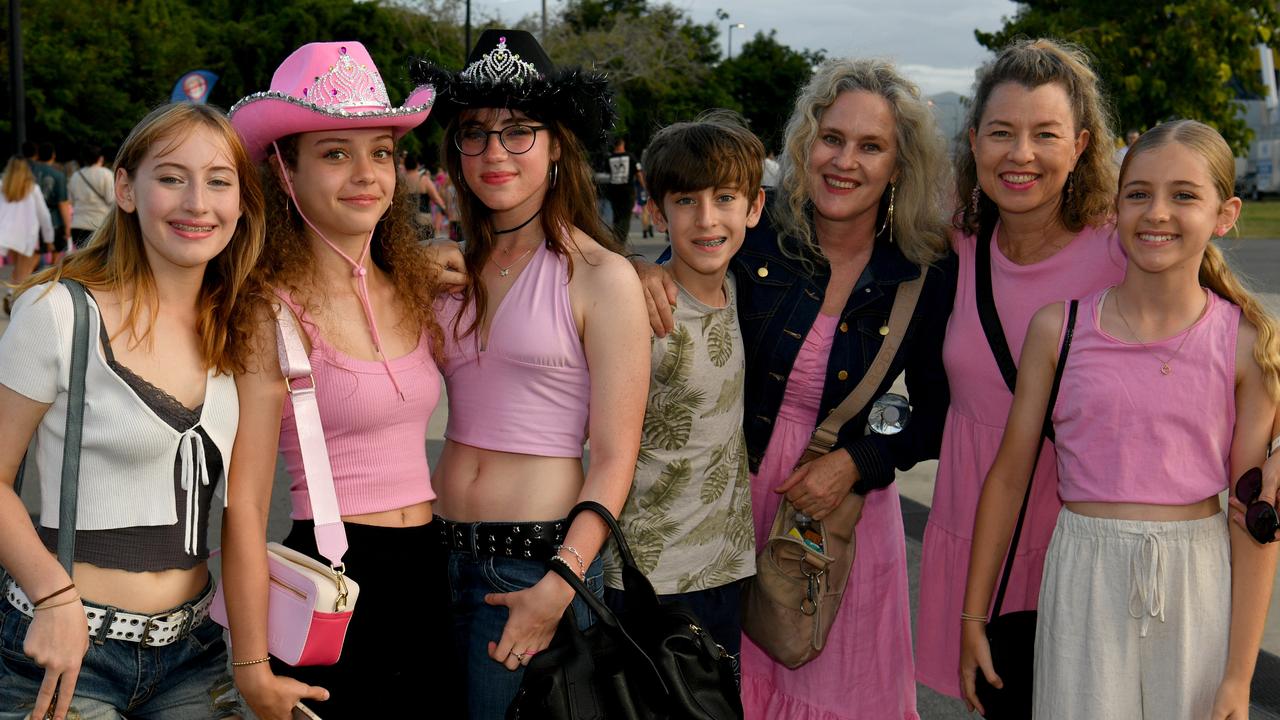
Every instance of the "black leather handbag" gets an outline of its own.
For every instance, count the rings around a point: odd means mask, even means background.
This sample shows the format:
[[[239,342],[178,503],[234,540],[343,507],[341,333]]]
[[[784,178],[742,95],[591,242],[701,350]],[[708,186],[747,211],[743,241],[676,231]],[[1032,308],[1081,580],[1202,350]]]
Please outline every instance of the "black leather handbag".
[[[1037,451],[1009,547],[986,631],[994,670],[1002,681],[1003,689],[990,686],[980,668],[975,679],[975,690],[987,720],[1031,720],[1033,704],[1034,652],[1038,611],[1030,610],[1001,614],[1002,608],[1027,510],[1039,456]],[[990,272],[990,225],[979,233],[976,257],[976,297],[981,323],[1003,377],[1012,393],[1017,372],[995,309]],[[1078,311],[1078,301],[1072,300],[1068,307],[1065,332],[1042,428],[1042,437],[1052,442],[1054,437],[1051,419],[1072,339]]]
[[[609,525],[621,559],[626,609],[616,615],[588,589],[567,565],[552,561],[548,565],[569,583],[597,616],[596,624],[584,631],[578,629],[571,607],[566,610],[550,646],[536,655],[526,667],[521,687],[506,714],[507,720],[737,720],[744,717],[731,657],[701,628],[699,620],[688,608],[678,604],[660,604],[651,584],[639,569],[612,514],[599,503],[587,501],[572,508],[567,523],[583,510],[596,513]]]

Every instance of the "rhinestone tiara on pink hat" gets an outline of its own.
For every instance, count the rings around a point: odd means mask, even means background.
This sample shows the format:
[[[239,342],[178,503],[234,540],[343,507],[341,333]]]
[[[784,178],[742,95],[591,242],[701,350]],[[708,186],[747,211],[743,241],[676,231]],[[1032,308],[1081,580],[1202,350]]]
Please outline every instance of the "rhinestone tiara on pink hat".
[[[298,48],[283,61],[273,75],[269,90],[248,95],[231,107],[230,118],[255,160],[263,160],[271,143],[285,136],[305,132],[372,127],[390,127],[396,138],[425,121],[435,101],[436,93],[432,85],[422,85],[415,89],[400,108],[392,106],[380,73],[365,47],[358,41],[311,43]]]

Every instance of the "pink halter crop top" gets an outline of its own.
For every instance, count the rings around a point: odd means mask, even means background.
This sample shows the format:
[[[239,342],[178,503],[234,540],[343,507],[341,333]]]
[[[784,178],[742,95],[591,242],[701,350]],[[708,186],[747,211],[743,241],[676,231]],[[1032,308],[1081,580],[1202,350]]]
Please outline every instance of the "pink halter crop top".
[[[1229,461],[1235,416],[1235,361],[1240,309],[1209,291],[1205,314],[1183,334],[1144,346],[1115,339],[1100,328],[1099,315],[1106,290],[1082,301],[1054,415],[1059,475],[1059,493],[1064,502],[1127,502],[1162,505],[1184,505],[1199,502],[1224,490],[1229,485]],[[1161,363],[1168,358],[1170,374],[1161,374]]]
[[[356,515],[403,508],[434,499],[425,447],[428,422],[440,396],[440,376],[425,333],[414,351],[386,362],[353,358],[326,343],[307,318],[305,310],[284,293],[276,293],[294,312],[311,342],[310,356],[318,405],[341,515]],[[279,446],[291,478],[292,518],[302,520],[313,518],[299,447],[292,403],[286,400],[282,419]],[[389,376],[387,366],[395,373],[396,382]]]
[[[464,333],[476,316],[473,303],[464,308],[458,296],[445,297],[438,305],[446,339],[443,372],[448,392],[449,416],[445,437],[455,442],[490,450],[553,457],[581,457],[587,429],[590,388],[588,367],[570,303],[568,291],[568,259],[541,244],[493,313],[487,347],[480,349],[479,331],[455,339],[454,320],[461,312],[457,332]]]

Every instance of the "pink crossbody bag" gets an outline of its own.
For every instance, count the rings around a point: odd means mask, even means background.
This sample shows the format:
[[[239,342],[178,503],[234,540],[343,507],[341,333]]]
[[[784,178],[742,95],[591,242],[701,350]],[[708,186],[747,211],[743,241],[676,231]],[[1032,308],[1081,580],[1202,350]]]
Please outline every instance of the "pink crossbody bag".
[[[341,518],[315,392],[314,376],[294,317],[282,303],[276,309],[277,341],[280,365],[292,401],[299,445],[314,522],[315,539],[320,554],[329,561],[328,565],[277,543],[267,543],[269,581],[267,629],[269,654],[292,666],[331,665],[338,662],[359,592],[359,584],[346,576],[342,558],[349,545]],[[210,616],[223,627],[229,627],[225,606],[224,589],[220,582],[210,608]],[[310,387],[293,387],[293,379],[311,378]]]

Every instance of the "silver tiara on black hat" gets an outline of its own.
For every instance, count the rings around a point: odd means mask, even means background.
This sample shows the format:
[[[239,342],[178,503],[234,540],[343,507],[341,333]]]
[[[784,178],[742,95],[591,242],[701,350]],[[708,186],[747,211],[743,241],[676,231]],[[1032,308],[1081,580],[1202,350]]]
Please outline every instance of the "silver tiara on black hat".
[[[496,46],[470,65],[460,73],[462,79],[473,83],[495,84],[509,83],[516,86],[524,85],[528,81],[543,79],[544,77],[532,63],[525,61],[517,54],[507,48],[506,37],[502,36]]]
[[[491,29],[483,32],[460,72],[452,72],[424,59],[411,61],[410,76],[416,83],[433,87],[437,97],[432,116],[445,126],[466,108],[502,108],[522,111],[538,121],[560,121],[589,147],[594,147],[613,126],[616,116],[613,94],[604,74],[572,68],[557,68],[532,33],[516,29]]]

